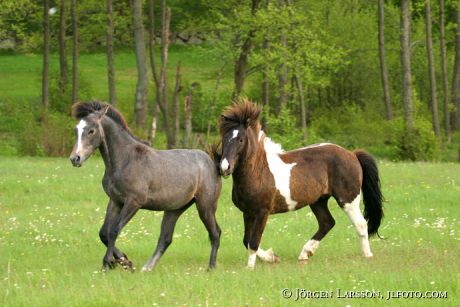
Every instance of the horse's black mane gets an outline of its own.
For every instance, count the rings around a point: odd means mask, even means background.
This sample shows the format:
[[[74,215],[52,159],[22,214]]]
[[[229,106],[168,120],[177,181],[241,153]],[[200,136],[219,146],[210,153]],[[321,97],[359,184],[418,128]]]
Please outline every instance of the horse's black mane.
[[[150,145],[146,142],[141,140],[132,134],[124,118],[119,111],[114,108],[113,106],[106,104],[102,102],[93,100],[89,102],[81,102],[77,103],[72,106],[72,116],[79,120],[93,113],[107,109],[105,115],[109,117],[114,121],[125,129],[128,133],[131,136],[135,139],[147,145]]]
[[[245,98],[240,100],[235,101],[223,111],[219,124],[219,129],[222,135],[242,125],[249,126],[255,128],[259,125],[258,118],[261,112],[261,107]]]

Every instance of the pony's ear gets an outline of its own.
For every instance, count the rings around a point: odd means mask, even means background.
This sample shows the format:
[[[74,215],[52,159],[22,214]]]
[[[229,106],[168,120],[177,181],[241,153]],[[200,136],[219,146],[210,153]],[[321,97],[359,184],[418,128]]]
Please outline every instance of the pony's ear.
[[[244,124],[245,128],[248,128],[249,127],[251,123],[251,119],[249,118],[247,118],[246,122]]]
[[[103,117],[106,114],[110,107],[110,105],[105,105],[101,110],[97,112],[98,116],[99,119]]]

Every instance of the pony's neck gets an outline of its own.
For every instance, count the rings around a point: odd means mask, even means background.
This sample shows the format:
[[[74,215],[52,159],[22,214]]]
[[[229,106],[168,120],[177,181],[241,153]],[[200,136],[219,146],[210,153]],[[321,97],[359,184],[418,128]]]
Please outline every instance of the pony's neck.
[[[129,145],[133,144],[137,142],[127,131],[118,124],[108,117],[104,116],[101,120],[101,125],[103,132],[102,140],[101,144],[99,148],[104,161],[105,166],[108,171],[113,171],[117,170],[120,166],[122,157],[126,157],[126,151],[129,150]]]

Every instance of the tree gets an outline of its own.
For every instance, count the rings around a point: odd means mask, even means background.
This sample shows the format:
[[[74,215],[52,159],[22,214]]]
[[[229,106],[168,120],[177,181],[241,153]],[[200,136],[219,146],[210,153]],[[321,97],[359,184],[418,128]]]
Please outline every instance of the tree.
[[[445,7],[444,0],[439,0],[440,16],[439,22],[440,36],[440,48],[441,68],[442,72],[441,75],[442,79],[444,115],[444,127],[447,138],[447,142],[450,143],[451,141],[450,110],[449,112],[449,100],[448,77],[447,69],[446,52],[445,29]]]
[[[114,61],[113,38],[114,33],[113,16],[113,11],[112,0],[107,0],[106,4],[107,22],[106,42],[107,62],[108,85],[109,91],[109,103],[112,105],[116,105],[116,99],[115,80]]]
[[[174,105],[173,114],[173,119],[174,123],[173,132],[173,137],[172,144],[173,142],[173,147],[176,147],[178,143],[179,139],[180,125],[180,110],[179,95],[181,91],[181,75],[182,77],[181,69],[181,65],[180,60],[178,64],[177,63],[176,78],[175,87],[173,95],[173,107]]]
[[[66,6],[67,0],[61,0],[60,13],[59,37],[59,51],[60,73],[60,81],[59,85],[62,92],[65,92],[68,82],[68,67],[66,53],[66,14],[67,10]]]
[[[142,15],[142,8],[143,0],[133,0],[133,21],[136,59],[137,71],[137,81],[135,99],[135,122],[138,127],[145,127],[146,122],[147,110],[148,77],[148,70],[145,44],[144,37],[144,29]]]
[[[157,125],[157,119],[159,106],[161,102],[159,78],[155,60],[154,46],[155,44],[155,29],[154,0],[149,0],[148,5],[149,27],[149,38],[148,42],[149,50],[149,57],[152,75],[155,85],[155,97],[152,103],[152,122],[151,127],[148,138],[152,146],[154,141],[156,133]]]
[[[429,68],[429,72],[431,99],[431,106],[432,120],[433,130],[436,136],[439,140],[440,136],[440,128],[438,112],[437,94],[434,57],[433,53],[432,30],[431,12],[430,1],[426,0],[425,9],[426,40],[427,52],[428,62]]]
[[[76,102],[78,98],[78,25],[77,4],[77,0],[71,0],[71,8],[72,30],[72,36],[73,40],[72,49],[72,103]]]
[[[401,44],[400,48],[401,58],[402,73],[403,83],[403,100],[404,118],[407,130],[412,130],[414,126],[414,120],[413,115],[414,111],[412,93],[411,59],[410,33],[411,29],[411,17],[410,0],[402,0],[401,3],[400,28],[401,32],[400,39]]]
[[[455,8],[455,20],[456,24],[455,41],[455,57],[453,77],[452,88],[452,100],[454,104],[456,111],[454,115],[454,126],[457,131],[460,131],[460,5]]]
[[[43,30],[44,45],[43,58],[42,81],[42,104],[46,112],[49,107],[49,65],[50,33],[49,9],[49,0],[44,0],[43,13],[43,26],[44,32]]]
[[[234,76],[234,81],[235,87],[233,96],[235,97],[241,94],[244,84],[246,76],[248,64],[248,60],[250,52],[253,47],[253,40],[255,33],[256,29],[250,29],[242,45],[240,53],[235,63]],[[260,0],[251,0],[251,14],[253,17],[256,13],[260,2]]]
[[[393,114],[391,98],[389,88],[388,73],[386,64],[385,53],[384,28],[384,0],[378,0],[378,35],[379,51],[380,67],[382,84],[386,114],[386,119],[390,120],[393,118]]]

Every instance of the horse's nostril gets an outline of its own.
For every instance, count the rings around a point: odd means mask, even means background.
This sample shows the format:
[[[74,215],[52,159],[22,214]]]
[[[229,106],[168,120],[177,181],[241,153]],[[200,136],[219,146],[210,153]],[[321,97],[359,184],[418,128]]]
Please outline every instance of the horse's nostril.
[[[76,156],[75,158],[75,162],[79,162],[80,160],[80,156]]]

